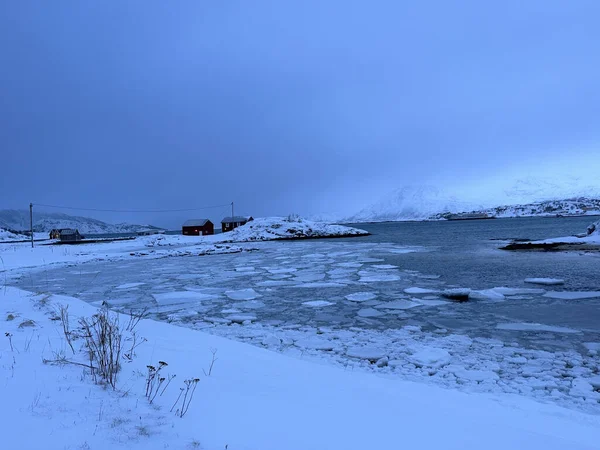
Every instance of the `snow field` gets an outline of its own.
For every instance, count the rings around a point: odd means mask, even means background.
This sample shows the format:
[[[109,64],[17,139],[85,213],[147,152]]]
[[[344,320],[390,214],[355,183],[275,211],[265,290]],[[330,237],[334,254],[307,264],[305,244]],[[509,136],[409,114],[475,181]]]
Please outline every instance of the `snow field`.
[[[13,336],[0,340],[0,389],[5,406],[0,413],[5,448],[86,449],[122,448],[127,449],[201,448],[207,450],[282,450],[363,450],[375,448],[394,448],[400,438],[403,446],[431,449],[443,448],[452,450],[524,448],[531,450],[590,450],[596,448],[600,432],[600,418],[519,397],[501,395],[485,396],[446,390],[423,384],[401,381],[304,361],[195,331],[149,320],[141,320],[137,331],[148,340],[138,347],[132,362],[124,362],[115,391],[94,384],[83,368],[70,364],[60,366],[42,363],[41,356],[50,359],[63,352],[70,358],[77,358],[63,341],[60,321],[52,320],[58,304],[68,305],[72,321],[81,316],[90,317],[96,309],[80,301],[66,297],[33,296],[13,288],[8,288],[0,294],[0,313],[7,318],[4,328]],[[158,361],[165,361],[164,376],[177,375],[162,395],[157,395],[152,406],[145,397],[147,365],[158,365]],[[196,377],[200,379],[188,413],[181,419],[170,411],[184,380]],[[361,346],[347,349],[348,354],[370,365],[391,363],[378,346]],[[435,367],[448,359],[448,354],[442,350],[415,347],[411,352],[414,364]],[[489,375],[483,370],[465,370],[465,376],[482,381]],[[269,346],[284,342],[274,333],[262,338]],[[316,349],[333,345],[315,339],[309,345]],[[209,370],[214,351],[216,359],[210,376],[203,374]],[[577,384],[574,388],[587,393],[587,384]],[[400,430],[399,435],[389,433],[390,429]],[[430,433],[433,422],[437,432]]]

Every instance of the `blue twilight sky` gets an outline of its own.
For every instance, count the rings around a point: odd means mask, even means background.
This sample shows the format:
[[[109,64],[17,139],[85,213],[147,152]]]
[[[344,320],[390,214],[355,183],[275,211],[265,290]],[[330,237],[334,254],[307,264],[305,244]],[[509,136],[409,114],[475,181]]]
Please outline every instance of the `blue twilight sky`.
[[[172,209],[224,204],[235,200],[239,212],[257,216],[288,213],[353,212],[392,189],[409,184],[447,184],[547,167],[573,172],[600,166],[600,1],[576,1],[337,1],[137,1],[25,0],[0,3],[0,208],[24,208],[30,202],[112,209]],[[176,225],[185,216],[221,215],[227,208],[205,213],[157,215],[95,214],[99,218],[115,221],[134,220]]]

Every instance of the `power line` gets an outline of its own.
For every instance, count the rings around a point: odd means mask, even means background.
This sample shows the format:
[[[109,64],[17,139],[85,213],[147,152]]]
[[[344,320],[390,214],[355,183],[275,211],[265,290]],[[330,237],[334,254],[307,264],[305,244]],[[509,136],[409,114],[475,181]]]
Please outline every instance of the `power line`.
[[[84,208],[65,206],[49,205],[36,203],[32,206],[39,206],[43,207],[61,209],[72,210],[87,211],[106,212],[129,213],[161,213],[184,212],[196,211],[201,210],[221,208],[225,207],[229,207],[231,203],[220,205],[202,207],[192,208],[179,209],[159,210],[132,210],[108,209],[88,208]]]

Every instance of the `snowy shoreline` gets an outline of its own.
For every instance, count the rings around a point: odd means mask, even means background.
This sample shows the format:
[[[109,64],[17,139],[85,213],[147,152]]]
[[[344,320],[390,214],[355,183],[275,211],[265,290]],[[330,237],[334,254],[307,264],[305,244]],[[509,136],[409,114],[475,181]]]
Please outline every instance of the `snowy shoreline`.
[[[531,241],[517,242],[513,242],[501,248],[504,250],[534,250],[557,251],[600,251],[600,220],[591,224],[588,228],[587,233],[575,236],[568,236]]]
[[[6,319],[4,332],[12,335],[0,343],[0,374],[4,398],[16,406],[19,414],[4,413],[0,423],[22,432],[15,448],[39,448],[41,436],[55,435],[56,447],[45,442],[45,448],[102,448],[107,439],[114,448],[162,448],[167,442],[175,448],[195,448],[192,443],[200,441],[206,450],[238,449],[277,450],[391,448],[395,442],[388,432],[403,417],[403,441],[426,448],[518,448],[526,443],[529,449],[592,449],[600,436],[600,383],[597,372],[600,344],[591,341],[584,356],[574,351],[550,352],[525,348],[508,339],[473,338],[443,330],[429,331],[409,323],[395,329],[369,330],[360,328],[293,326],[253,322],[251,311],[232,311],[227,319],[204,317],[201,321],[187,322],[185,310],[170,317],[170,323],[143,319],[140,331],[148,341],[139,347],[135,360],[125,363],[117,393],[97,387],[81,367],[43,365],[39,358],[55,359],[57,354],[71,354],[62,337],[56,313],[59,304],[68,304],[73,317],[93,315],[97,307],[74,298],[46,293],[33,293],[5,286],[1,299],[0,319]],[[0,248],[1,268],[8,276],[44,271],[50,264],[72,266],[99,260],[109,269],[134,259],[250,251],[254,239],[234,246],[185,236],[147,236],[136,240],[74,248],[29,247],[25,244]],[[179,386],[150,406],[143,397],[145,365],[166,361],[179,380],[200,376],[198,403],[194,403],[187,418],[177,418],[169,413]],[[404,291],[397,301],[376,306],[373,294],[352,294],[346,300],[362,305],[360,313],[366,322],[383,307],[401,313],[404,308],[437,304],[440,300],[428,298],[436,291],[414,287]],[[353,269],[365,283],[396,279],[396,268],[373,258],[358,258],[370,265],[357,269],[357,258],[342,251],[343,262],[336,261],[333,275],[343,281]],[[506,321],[496,325],[503,332],[581,333],[564,327]],[[472,292],[484,300],[544,291],[537,288],[501,288]],[[211,295],[195,291],[180,292],[173,286],[155,294],[156,301],[168,303],[183,296],[207,298]],[[260,306],[250,289],[225,291],[227,297],[247,307]],[[268,267],[275,287],[289,271],[279,259]],[[304,308],[327,308],[331,304],[307,293]],[[449,427],[443,434],[425,433],[432,420]],[[414,249],[375,244],[380,251],[412,253]],[[331,425],[339,423],[357,429],[359,433],[332,432]],[[218,350],[214,374],[206,377],[212,349]],[[310,253],[304,263],[313,266],[329,256]],[[310,286],[327,284],[296,272]],[[130,281],[117,287],[124,292],[140,288]],[[238,274],[253,273],[253,267],[233,266]],[[31,436],[25,430],[41,426],[39,434]],[[466,426],[472,439],[465,441]],[[528,429],[522,431],[525,416]],[[479,428],[473,439],[473,426]]]
[[[86,362],[80,340],[75,340],[73,353],[66,344],[59,321],[55,320],[59,305],[68,308],[73,323],[80,317],[90,317],[97,309],[74,298],[33,294],[7,287],[0,296],[8,338],[0,341],[2,396],[8,407],[0,411],[0,423],[9,431],[2,439],[9,448],[86,449],[118,448],[141,449],[181,448],[267,450],[297,450],[314,449],[365,450],[373,448],[393,448],[398,438],[388,433],[401,423],[403,444],[427,448],[504,450],[508,448],[592,450],[600,437],[600,417],[533,401],[524,397],[501,394],[471,394],[315,363],[300,355],[291,357],[196,331],[146,319],[138,323],[139,336],[148,340],[137,347],[133,359],[124,361],[115,390],[95,385],[86,370],[71,363],[58,364],[50,362],[63,355],[72,360]],[[166,361],[165,376],[177,375],[170,387],[150,404],[144,395],[147,365],[157,366],[158,361]],[[181,418],[170,411],[184,380],[198,377],[198,391],[185,417]],[[439,432],[429,433],[432,421]],[[211,370],[211,355],[217,355]]]

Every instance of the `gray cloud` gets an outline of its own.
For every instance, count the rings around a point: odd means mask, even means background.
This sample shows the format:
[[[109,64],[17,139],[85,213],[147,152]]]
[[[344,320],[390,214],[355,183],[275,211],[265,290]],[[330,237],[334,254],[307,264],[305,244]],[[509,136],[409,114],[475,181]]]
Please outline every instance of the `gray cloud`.
[[[229,2],[223,6],[200,2],[39,2],[6,2],[0,6],[0,52],[4,58],[0,75],[0,137],[2,144],[1,207],[25,207],[30,201],[118,209],[171,209],[227,203],[234,199],[242,212],[257,215],[357,210],[371,199],[401,185],[475,178],[485,172],[495,176],[543,161],[556,161],[573,151],[597,162],[600,112],[599,65],[600,35],[596,22],[600,9],[596,2],[535,1],[502,3],[429,1],[406,5],[401,2]],[[177,222],[181,216],[99,214],[106,219]]]

